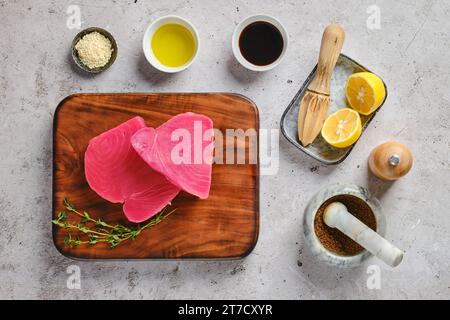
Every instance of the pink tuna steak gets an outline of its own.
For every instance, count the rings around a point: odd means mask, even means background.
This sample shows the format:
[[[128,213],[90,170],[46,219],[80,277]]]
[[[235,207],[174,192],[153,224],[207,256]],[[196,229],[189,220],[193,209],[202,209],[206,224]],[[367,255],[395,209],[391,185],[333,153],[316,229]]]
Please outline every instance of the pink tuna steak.
[[[90,140],[85,155],[85,175],[89,185],[99,196],[113,203],[124,203],[123,210],[129,221],[138,223],[148,219],[157,213],[171,201],[179,192],[179,188],[172,184],[162,175],[149,167],[135,151],[130,142],[131,137],[140,129],[145,128],[144,120],[140,117],[136,117]]]
[[[213,123],[209,117],[189,112],[174,117],[156,129],[152,128],[145,128],[141,129],[132,137],[131,142],[134,148],[141,157],[155,170],[163,174],[168,180],[181,189],[203,199],[208,198],[211,182],[212,160],[213,156],[214,140]]]

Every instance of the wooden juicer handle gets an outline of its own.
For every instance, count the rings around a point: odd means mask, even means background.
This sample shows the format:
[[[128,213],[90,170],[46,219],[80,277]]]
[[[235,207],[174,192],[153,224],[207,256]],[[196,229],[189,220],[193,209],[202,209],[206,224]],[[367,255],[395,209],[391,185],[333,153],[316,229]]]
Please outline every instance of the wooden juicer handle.
[[[326,95],[330,95],[330,84],[331,76],[344,43],[345,35],[344,29],[340,26],[335,24],[332,24],[327,26],[323,33],[320,50],[317,70],[314,78],[308,87],[309,90]]]

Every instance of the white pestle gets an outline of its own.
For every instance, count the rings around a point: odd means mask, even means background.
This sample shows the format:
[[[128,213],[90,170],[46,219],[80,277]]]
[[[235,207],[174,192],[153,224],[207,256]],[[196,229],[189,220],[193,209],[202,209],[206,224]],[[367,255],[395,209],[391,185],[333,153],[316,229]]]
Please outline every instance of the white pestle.
[[[368,251],[392,267],[399,265],[403,258],[403,252],[370,228],[350,213],[348,211],[345,205],[339,202],[333,202],[325,208],[323,217],[325,224],[332,228],[336,228],[366,249]]]

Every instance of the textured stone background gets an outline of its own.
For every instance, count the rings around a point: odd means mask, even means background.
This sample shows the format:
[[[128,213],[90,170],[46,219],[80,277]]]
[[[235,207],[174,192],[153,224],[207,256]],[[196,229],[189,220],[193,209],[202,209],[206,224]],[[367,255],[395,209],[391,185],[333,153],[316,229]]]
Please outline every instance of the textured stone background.
[[[292,1],[97,1],[79,0],[84,27],[95,25],[108,29],[118,41],[120,55],[111,69],[97,76],[84,75],[72,66],[69,59],[69,48],[76,31],[66,28],[66,10],[70,2],[34,0],[0,0],[1,34],[0,45],[0,298],[42,298],[46,299],[101,298],[286,298],[290,299],[321,298],[425,298],[450,299],[450,293],[449,107],[450,33],[450,5],[448,1]],[[248,95],[260,108],[262,128],[278,128],[282,112],[315,64],[322,30],[330,21],[345,25],[347,36],[344,52],[382,76],[389,87],[389,99],[348,159],[338,167],[326,167],[300,153],[280,136],[280,167],[278,175],[261,177],[261,227],[259,241],[253,253],[242,261],[216,262],[77,262],[63,257],[54,249],[51,236],[52,117],[58,102],[70,93],[85,92],[229,91]],[[407,252],[400,267],[391,270],[373,258],[356,270],[340,270],[322,265],[310,257],[301,235],[302,212],[308,200],[318,189],[338,181],[356,183],[369,188],[379,197],[385,209],[388,224],[387,237]],[[149,68],[141,51],[141,40],[147,23],[165,14],[178,14],[193,21],[201,35],[202,49],[198,61],[185,72],[170,76],[162,75]],[[270,72],[256,75],[243,70],[232,57],[230,41],[234,26],[245,16],[261,12],[269,13],[280,19],[289,31],[290,47],[282,64]],[[370,149],[390,138],[409,144],[415,156],[414,168],[408,176],[393,184],[380,183],[369,175],[366,162]],[[379,263],[381,270],[381,290],[367,290],[366,266]],[[366,8],[375,3],[381,8],[381,30],[368,30]],[[73,263],[81,268],[81,290],[68,290],[66,268]]]

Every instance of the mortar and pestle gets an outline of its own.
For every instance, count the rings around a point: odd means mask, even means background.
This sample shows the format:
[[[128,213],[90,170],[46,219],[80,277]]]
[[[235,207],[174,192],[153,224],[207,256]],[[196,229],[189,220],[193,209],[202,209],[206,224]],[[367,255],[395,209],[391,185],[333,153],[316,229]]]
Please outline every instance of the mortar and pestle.
[[[391,267],[396,267],[402,261],[403,255],[402,251],[383,238],[385,231],[385,218],[379,201],[375,198],[364,188],[351,184],[346,185],[336,184],[319,191],[310,201],[305,210],[303,225],[304,234],[307,242],[314,256],[331,265],[342,267],[355,267],[359,265],[372,255],[374,255]]]

